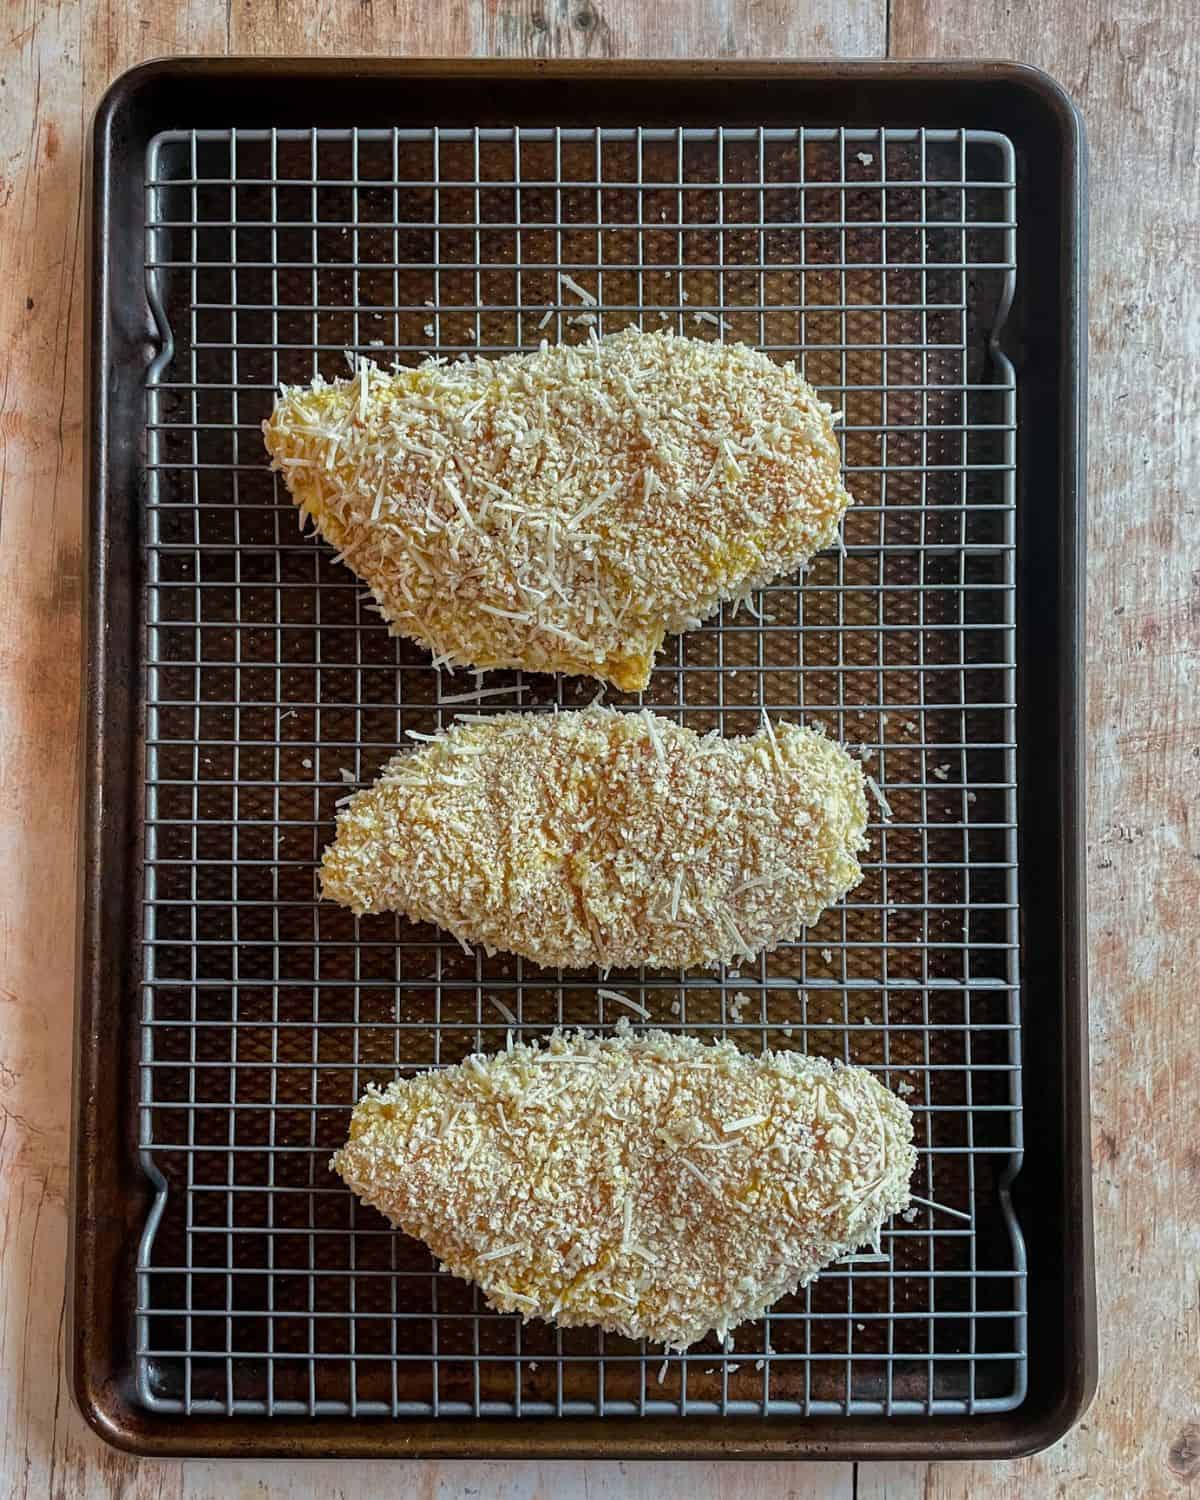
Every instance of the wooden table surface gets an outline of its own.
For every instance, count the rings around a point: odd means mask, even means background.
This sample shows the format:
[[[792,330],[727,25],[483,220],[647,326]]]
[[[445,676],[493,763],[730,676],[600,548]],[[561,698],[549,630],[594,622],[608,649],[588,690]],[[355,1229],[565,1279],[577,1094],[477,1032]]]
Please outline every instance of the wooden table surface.
[[[1200,1135],[1195,1124],[1200,1075],[1200,974],[1196,913],[1200,905],[1200,381],[1200,27],[1185,0],[751,0],[175,0],[7,0],[0,23],[0,793],[4,878],[0,921],[0,1494],[34,1497],[429,1496],[566,1497],[908,1497],[1176,1496],[1200,1494]],[[76,1415],[61,1374],[74,957],[81,571],[81,376],[85,347],[81,146],[93,105],[111,78],[139,60],[167,53],[362,54],[1008,57],[1049,69],[1082,104],[1091,144],[1091,316],[1088,631],[1088,851],[1096,1230],[1102,1349],[1101,1391],[1081,1425],[1049,1453],[1012,1465],[337,1465],[141,1463],[106,1450]]]

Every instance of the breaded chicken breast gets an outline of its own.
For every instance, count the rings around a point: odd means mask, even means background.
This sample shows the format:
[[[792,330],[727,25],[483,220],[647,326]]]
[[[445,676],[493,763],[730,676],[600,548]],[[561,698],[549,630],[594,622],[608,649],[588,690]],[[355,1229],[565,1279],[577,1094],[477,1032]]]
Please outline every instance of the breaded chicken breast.
[[[353,1112],[348,1143],[330,1163],[352,1189],[400,1229],[423,1240],[451,1273],[479,1284],[493,1308],[572,1326],[590,1325],[682,1350],[714,1329],[719,1337],[814,1279],[822,1267],[865,1244],[877,1244],[883,1220],[907,1206],[915,1157],[910,1109],[867,1072],[794,1053],[741,1054],[729,1041],[709,1046],[694,1038],[657,1031],[635,1036],[626,1032],[606,1039],[554,1033],[545,1048],[523,1045],[368,1092]]]
[[[724,345],[634,329],[577,347],[544,345],[536,354],[423,365],[389,374],[363,359],[353,379],[283,389],[264,431],[266,446],[296,502],[371,590],[393,632],[412,637],[449,665],[589,674],[625,689],[643,688],[665,633],[680,631],[780,574],[792,572],[833,541],[850,497],[843,486],[831,412],[791,364],[780,366],[745,345]]]
[[[396,755],[377,782],[345,805],[321,866],[323,894],[360,914],[393,911],[446,928],[462,941],[522,955],[545,967],[682,967],[748,959],[794,937],[858,882],[867,811],[859,763],[817,731],[780,723],[742,740],[698,735],[648,711],[626,712],[595,706],[579,712],[504,715],[461,723],[416,751]]]

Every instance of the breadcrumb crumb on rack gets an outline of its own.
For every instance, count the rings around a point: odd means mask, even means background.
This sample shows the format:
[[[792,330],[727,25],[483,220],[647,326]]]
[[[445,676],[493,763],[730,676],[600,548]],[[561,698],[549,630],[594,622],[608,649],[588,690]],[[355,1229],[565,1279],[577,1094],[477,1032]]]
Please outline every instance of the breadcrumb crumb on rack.
[[[622,712],[595,704],[586,710],[538,715],[506,714],[463,722],[394,757],[377,782],[343,807],[321,867],[323,895],[361,914],[393,911],[443,927],[463,942],[520,954],[547,968],[691,967],[748,958],[793,938],[859,882],[867,812],[861,768],[843,749],[817,731],[777,721],[750,738],[700,736],[648,711]]]
[[[594,1326],[682,1351],[714,1330],[718,1338],[809,1282],[823,1267],[877,1241],[885,1219],[907,1206],[915,1158],[910,1110],[868,1072],[789,1052],[747,1056],[729,1042],[710,1043],[657,1031],[634,1035],[624,1026],[613,1038],[554,1032],[543,1049],[531,1043],[369,1091],[353,1112],[348,1142],[330,1164],[355,1192],[405,1232],[422,1239],[451,1273],[478,1284],[494,1308],[567,1326]],[[715,1140],[728,1148],[702,1153]],[[729,1120],[741,1129],[723,1136]]]
[[[419,641],[447,665],[580,673],[633,689],[644,687],[663,638],[798,566],[834,542],[850,497],[843,485],[830,411],[792,365],[778,365],[751,347],[630,329],[576,346],[544,344],[536,354],[425,363],[389,373],[361,358],[350,380],[283,388],[264,430],[265,443],[296,504],[370,588],[391,631]]]

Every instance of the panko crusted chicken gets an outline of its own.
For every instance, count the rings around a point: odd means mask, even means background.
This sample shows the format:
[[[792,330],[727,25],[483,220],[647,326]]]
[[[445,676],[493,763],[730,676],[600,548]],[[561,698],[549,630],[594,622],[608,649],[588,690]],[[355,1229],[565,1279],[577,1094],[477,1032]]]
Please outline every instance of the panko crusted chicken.
[[[330,1163],[355,1193],[407,1233],[423,1240],[451,1273],[478,1284],[493,1307],[570,1326],[589,1325],[682,1350],[714,1330],[719,1337],[811,1281],[822,1268],[862,1245],[877,1244],[883,1220],[907,1206],[915,1159],[910,1109],[864,1070],[789,1052],[747,1056],[729,1042],[710,1043],[657,1031],[635,1036],[626,1029],[613,1038],[554,1032],[545,1048],[523,1044],[367,1093],[353,1112],[348,1143]]]
[[[862,769],[845,751],[815,730],[769,721],[755,736],[728,740],[714,732],[702,737],[646,710],[623,712],[595,705],[584,711],[501,715],[457,724],[416,751],[397,754],[373,786],[353,796],[338,816],[335,841],[325,850],[321,870],[323,895],[361,914],[393,911],[443,927],[462,941],[522,955],[545,967],[688,967],[749,958],[795,936],[858,882],[867,815]]]
[[[831,545],[851,498],[843,486],[831,412],[796,370],[749,348],[633,329],[575,347],[543,343],[536,354],[428,363],[388,373],[361,359],[353,379],[283,389],[264,431],[266,445],[294,500],[370,588],[393,633],[411,637],[448,664],[590,675],[632,690],[643,688],[665,633],[684,629]]]

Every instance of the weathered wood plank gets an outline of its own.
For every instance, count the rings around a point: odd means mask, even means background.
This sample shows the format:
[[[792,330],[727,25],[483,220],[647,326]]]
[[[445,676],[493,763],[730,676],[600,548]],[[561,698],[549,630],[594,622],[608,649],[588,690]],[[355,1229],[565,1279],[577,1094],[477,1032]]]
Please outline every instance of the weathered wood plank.
[[[192,8],[59,5],[29,0],[6,8],[0,47],[0,596],[0,802],[5,810],[1,848],[11,876],[0,895],[0,1381],[0,1493],[15,1497],[172,1496],[180,1494],[180,1465],[138,1464],[110,1450],[88,1431],[73,1406],[62,1375],[70,1064],[73,1028],[76,828],[81,579],[81,375],[85,344],[83,309],[82,141],[94,102],[113,74],[148,54],[223,45],[225,21],[218,5]]]
[[[1194,915],[1200,896],[1200,832],[1196,817],[1200,740],[1200,582],[1194,546],[1200,486],[1200,400],[1193,370],[1200,345],[1198,111],[1200,104],[1200,40],[1193,13],[1166,0],[1045,9],[974,0],[892,0],[891,44],[896,56],[1011,56],[1046,67],[1082,105],[1090,137],[1091,281],[1088,675],[1088,852],[1094,1177],[1101,1343],[1101,1391],[1080,1427],[1046,1455],[1008,1466],[862,1466],[860,1500],[921,1492],[931,1497],[1160,1496],[1182,1493],[1200,1478],[1200,1307],[1194,1270],[1200,1245],[1200,1169],[1194,1098],[1200,1049],[1200,969]]]
[[[479,55],[523,57],[756,57],[880,56],[884,52],[886,32],[886,0],[811,0],[802,6],[790,0],[699,0],[693,4],[656,4],[638,0],[488,0],[471,6],[472,50]]]
[[[236,54],[345,56],[390,55],[456,56],[470,52],[471,14],[477,7],[462,0],[345,0],[316,5],[303,0],[276,0],[276,4],[264,4],[259,0],[228,0],[228,51]],[[198,3],[218,5],[221,0],[198,0]]]
[[[383,1462],[339,1466],[335,1476],[328,1465],[198,1463],[185,1464],[185,1500],[224,1500],[270,1494],[272,1500],[300,1500],[336,1494],[338,1500],[377,1500],[384,1495],[400,1500],[581,1500],[853,1500],[852,1466],[774,1463],[699,1464],[530,1462],[526,1463],[431,1463],[403,1467]]]

